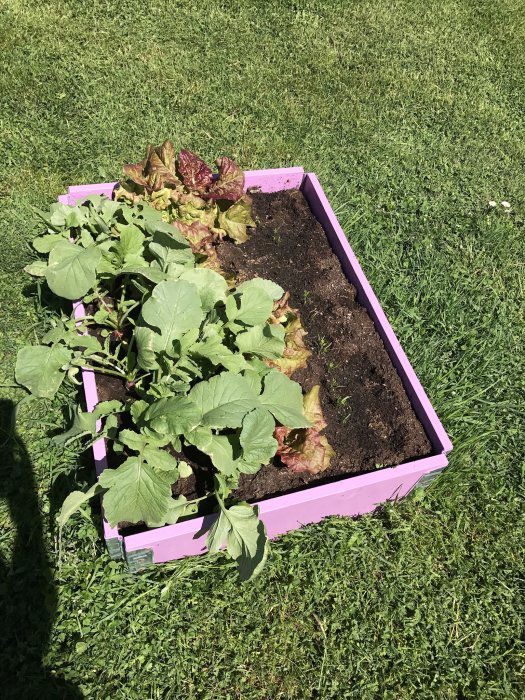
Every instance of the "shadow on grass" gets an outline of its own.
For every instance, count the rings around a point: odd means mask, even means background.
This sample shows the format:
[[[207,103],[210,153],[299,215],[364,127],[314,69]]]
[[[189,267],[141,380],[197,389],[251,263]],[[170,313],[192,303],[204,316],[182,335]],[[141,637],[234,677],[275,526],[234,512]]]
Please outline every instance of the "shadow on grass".
[[[15,406],[10,400],[0,400],[0,499],[7,501],[13,525],[16,529],[15,541],[10,556],[0,552],[0,697],[4,700],[14,698],[18,700],[38,698],[45,700],[82,698],[80,692],[61,679],[52,676],[41,662],[47,646],[56,605],[56,593],[43,541],[42,520],[39,509],[36,486],[30,461],[26,450],[15,429]]]

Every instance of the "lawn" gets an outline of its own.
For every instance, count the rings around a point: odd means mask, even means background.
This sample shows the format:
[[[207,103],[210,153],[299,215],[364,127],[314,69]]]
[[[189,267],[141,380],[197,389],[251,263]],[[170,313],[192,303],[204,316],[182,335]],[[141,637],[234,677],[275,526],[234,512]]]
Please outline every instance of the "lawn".
[[[160,2],[52,0],[39,5],[13,0],[1,4],[0,139],[0,390],[2,465],[0,512],[0,693],[2,698],[52,698],[228,700],[327,699],[518,699],[525,695],[525,453],[523,436],[525,401],[523,290],[525,235],[525,10],[518,0],[468,1],[381,0]],[[209,561],[185,560],[132,577],[120,562],[112,562],[103,548],[97,511],[75,517],[60,541],[53,520],[68,488],[85,486],[92,477],[90,459],[58,451],[48,436],[63,423],[58,401],[30,405],[12,384],[16,350],[43,328],[25,273],[34,226],[31,206],[46,207],[68,184],[117,180],[121,163],[139,160],[147,142],[160,143],[166,136],[209,160],[226,153],[248,169],[301,165],[316,172],[393,326],[454,443],[449,470],[427,490],[381,512],[355,520],[333,518],[280,538],[265,571],[253,584],[241,585],[221,554]]]

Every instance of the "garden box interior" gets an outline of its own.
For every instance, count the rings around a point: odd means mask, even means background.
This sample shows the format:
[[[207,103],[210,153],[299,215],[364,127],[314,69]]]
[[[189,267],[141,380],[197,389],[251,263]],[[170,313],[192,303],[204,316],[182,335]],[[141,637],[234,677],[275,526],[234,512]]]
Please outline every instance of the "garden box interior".
[[[245,187],[268,193],[300,188],[313,213],[321,225],[346,277],[357,290],[357,300],[368,312],[400,377],[415,414],[423,426],[431,445],[431,453],[427,456],[367,473],[348,476],[329,483],[314,485],[283,495],[266,498],[258,502],[260,518],[264,521],[268,535],[272,538],[331,515],[355,516],[372,511],[384,501],[401,499],[417,485],[426,485],[448,465],[447,455],[452,445],[390,325],[341,228],[315,174],[306,172],[301,168],[245,171]],[[104,535],[110,555],[116,559],[124,558],[133,572],[153,563],[160,563],[206,552],[206,521],[215,515],[194,517],[177,523],[134,534],[124,534],[104,521]],[[74,205],[95,194],[111,196],[116,182],[69,187],[68,194],[58,197],[61,203]],[[92,411],[98,400],[94,372],[83,370],[83,380],[87,409]],[[97,475],[108,465],[104,440],[100,438],[93,447]],[[74,310],[78,318],[84,315],[84,308],[79,303]]]

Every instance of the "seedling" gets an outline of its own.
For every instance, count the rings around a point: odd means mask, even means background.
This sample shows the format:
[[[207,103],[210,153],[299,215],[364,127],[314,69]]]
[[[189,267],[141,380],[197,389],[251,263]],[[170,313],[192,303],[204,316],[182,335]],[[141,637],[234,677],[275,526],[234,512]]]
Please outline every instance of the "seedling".
[[[344,406],[350,398],[350,396],[337,396],[336,399],[336,404],[339,406]]]
[[[342,422],[343,425],[347,425],[346,424],[349,420],[351,416],[351,411],[350,411],[343,417]]]
[[[343,385],[339,385],[336,378],[334,377],[330,377],[328,381],[328,383],[330,387],[334,392],[338,389],[343,388]]]
[[[326,354],[330,350],[332,346],[332,342],[327,339],[323,336],[319,336],[317,342],[319,353],[324,354]]]
[[[281,235],[278,229],[273,229],[272,232],[272,239],[278,246],[281,242]]]

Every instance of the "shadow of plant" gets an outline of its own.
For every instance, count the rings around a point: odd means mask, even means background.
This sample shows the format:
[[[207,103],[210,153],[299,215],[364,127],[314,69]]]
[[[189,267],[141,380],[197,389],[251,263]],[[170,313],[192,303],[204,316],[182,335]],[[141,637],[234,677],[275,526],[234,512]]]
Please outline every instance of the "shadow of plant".
[[[10,400],[0,400],[0,446],[2,458],[0,466],[0,498],[5,499],[8,505],[12,524],[16,531],[14,544],[8,555],[2,547],[0,555],[0,696],[5,700],[12,698],[18,700],[40,698],[45,700],[82,698],[80,692],[61,679],[55,677],[43,666],[42,659],[46,650],[56,606],[56,592],[43,540],[42,523],[32,466],[23,443],[17,435],[15,425],[15,406]]]

